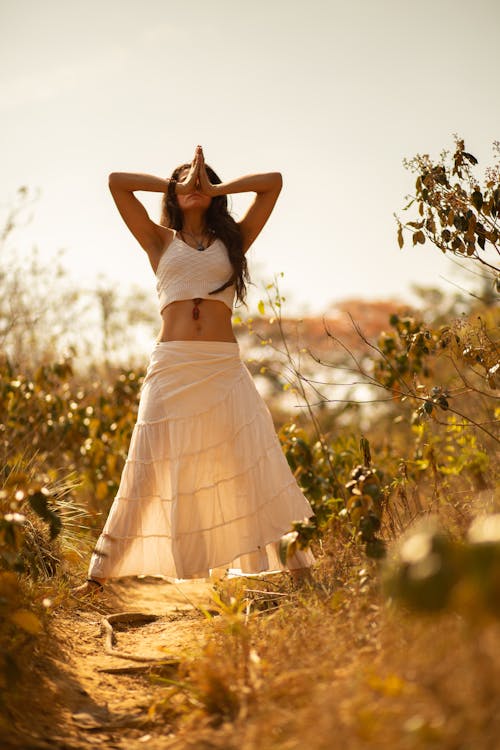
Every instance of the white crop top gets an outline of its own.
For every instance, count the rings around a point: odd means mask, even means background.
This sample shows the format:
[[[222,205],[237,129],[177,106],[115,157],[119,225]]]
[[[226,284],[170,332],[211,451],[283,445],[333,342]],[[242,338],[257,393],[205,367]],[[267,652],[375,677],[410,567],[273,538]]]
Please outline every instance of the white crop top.
[[[174,238],[162,255],[156,271],[157,282],[156,286],[159,300],[160,314],[166,305],[174,301],[199,298],[220,300],[226,304],[232,312],[236,288],[234,283],[216,294],[209,293],[226,283],[233,274],[233,268],[228,255],[227,249],[223,242],[218,238],[203,251],[199,251],[184,242],[175,231]]]

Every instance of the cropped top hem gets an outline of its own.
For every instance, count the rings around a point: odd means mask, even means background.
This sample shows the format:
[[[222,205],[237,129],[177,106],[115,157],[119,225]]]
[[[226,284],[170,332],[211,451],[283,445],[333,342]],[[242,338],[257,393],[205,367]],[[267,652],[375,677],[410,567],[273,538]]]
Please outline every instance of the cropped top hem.
[[[166,306],[176,301],[193,300],[197,298],[223,302],[232,313],[234,304],[234,296],[235,292],[233,287],[229,287],[231,294],[231,299],[223,298],[224,293],[227,292],[227,289],[214,295],[209,293],[213,289],[204,289],[191,287],[187,287],[185,290],[177,289],[175,294],[175,298],[170,298],[165,294],[159,294],[159,306],[160,314],[162,313]]]
[[[157,282],[156,286],[159,300],[160,313],[171,302],[197,298],[204,299],[213,299],[223,302],[232,312],[236,288],[234,283],[214,295],[209,293],[225,284],[232,277],[233,269],[226,247],[222,241],[218,238],[202,252],[184,243],[176,233],[173,240],[164,251],[160,259],[156,272]]]

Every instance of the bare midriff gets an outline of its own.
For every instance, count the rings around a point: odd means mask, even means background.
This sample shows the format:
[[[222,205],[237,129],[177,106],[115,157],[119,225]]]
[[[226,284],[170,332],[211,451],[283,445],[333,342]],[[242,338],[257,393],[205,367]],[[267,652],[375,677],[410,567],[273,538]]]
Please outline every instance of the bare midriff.
[[[183,340],[236,342],[231,322],[232,312],[222,301],[202,298],[196,302],[192,300],[181,300],[169,303],[162,311],[162,325],[157,341],[176,341]],[[197,308],[198,312],[192,313]]]

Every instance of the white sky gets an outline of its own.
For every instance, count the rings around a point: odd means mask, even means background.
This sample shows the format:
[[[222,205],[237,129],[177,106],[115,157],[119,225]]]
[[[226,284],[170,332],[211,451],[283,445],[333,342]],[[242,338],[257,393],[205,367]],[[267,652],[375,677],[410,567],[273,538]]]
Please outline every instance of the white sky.
[[[117,212],[106,184],[110,171],[131,171],[167,176],[177,164],[191,159],[197,142],[204,146],[206,160],[225,179],[260,171],[282,171],[285,185],[272,217],[248,255],[255,280],[283,271],[289,311],[322,312],[331,302],[353,296],[376,298],[407,294],[411,281],[448,287],[440,277],[454,275],[444,257],[428,246],[397,248],[394,211],[407,220],[415,217],[401,210],[416,178],[402,166],[403,158],[426,152],[437,158],[442,148],[453,149],[453,132],[464,138],[467,150],[479,158],[479,176],[492,160],[491,143],[500,137],[500,98],[498,89],[500,12],[499,0],[341,0],[168,1],[138,0],[0,0],[0,116],[3,132],[0,147],[0,204],[7,210],[21,184],[41,191],[32,222],[18,235],[20,252],[36,244],[47,259],[60,247],[67,248],[67,262],[74,274],[88,285],[100,272],[124,287],[135,281],[155,293],[153,276],[147,258]],[[159,220],[161,194],[137,193],[155,221]],[[252,197],[248,195],[232,199],[236,216]]]

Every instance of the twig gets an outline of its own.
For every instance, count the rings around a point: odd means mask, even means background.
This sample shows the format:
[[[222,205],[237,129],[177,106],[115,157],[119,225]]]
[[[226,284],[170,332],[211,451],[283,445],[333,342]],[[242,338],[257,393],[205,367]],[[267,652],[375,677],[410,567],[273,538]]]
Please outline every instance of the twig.
[[[112,623],[124,622],[129,623],[141,623],[143,624],[153,622],[161,618],[157,615],[138,612],[124,612],[107,615],[101,619],[101,631],[105,636],[104,650],[108,654],[115,657],[138,662],[158,662],[172,664],[176,664],[180,663],[178,659],[169,656],[161,657],[153,657],[140,656],[123,652],[114,648],[113,643],[115,638]]]

